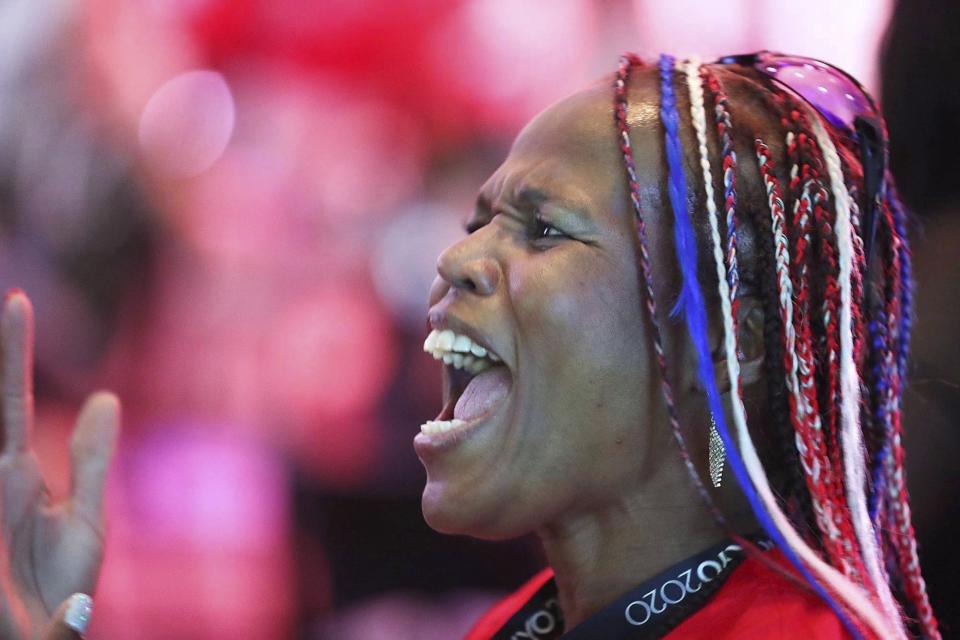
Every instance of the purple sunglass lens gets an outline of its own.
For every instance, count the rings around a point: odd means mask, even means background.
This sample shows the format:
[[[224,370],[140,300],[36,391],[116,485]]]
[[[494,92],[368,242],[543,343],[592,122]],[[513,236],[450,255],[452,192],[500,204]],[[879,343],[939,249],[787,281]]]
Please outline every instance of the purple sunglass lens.
[[[835,126],[853,133],[855,117],[862,115],[874,115],[875,109],[858,84],[844,74],[814,60],[785,57],[777,57],[762,61],[756,66],[770,76],[797,93],[814,106]]]
[[[719,63],[752,66],[800,96],[835,128],[848,134],[858,143],[864,175],[864,199],[869,203],[864,214],[864,244],[869,268],[875,237],[877,213],[877,198],[882,188],[886,163],[885,154],[886,137],[879,112],[866,92],[854,79],[838,69],[814,59],[783,55],[766,50],[757,53],[728,56],[718,59]],[[868,300],[874,288],[863,287]]]

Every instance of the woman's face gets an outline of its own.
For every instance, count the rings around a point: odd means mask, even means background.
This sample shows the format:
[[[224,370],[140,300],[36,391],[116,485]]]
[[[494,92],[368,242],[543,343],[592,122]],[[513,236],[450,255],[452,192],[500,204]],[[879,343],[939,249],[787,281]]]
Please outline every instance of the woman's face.
[[[425,518],[436,530],[492,538],[521,535],[580,511],[615,502],[640,486],[665,450],[663,434],[645,427],[662,415],[658,377],[653,373],[647,316],[640,293],[635,223],[627,197],[608,90],[591,90],[552,106],[522,130],[505,161],[481,188],[475,210],[468,222],[469,234],[445,250],[438,259],[438,275],[431,292],[429,319],[433,328],[465,335],[498,355],[502,363],[474,377],[462,393],[468,375],[445,366],[445,409],[439,419],[461,418],[465,422],[444,433],[419,433],[414,445],[428,475],[422,501]],[[652,137],[633,135],[640,173],[654,174],[660,158]],[[631,105],[631,114],[639,113],[643,125],[644,106]],[[658,237],[656,220],[649,221],[648,234]],[[657,118],[655,105],[647,116]]]

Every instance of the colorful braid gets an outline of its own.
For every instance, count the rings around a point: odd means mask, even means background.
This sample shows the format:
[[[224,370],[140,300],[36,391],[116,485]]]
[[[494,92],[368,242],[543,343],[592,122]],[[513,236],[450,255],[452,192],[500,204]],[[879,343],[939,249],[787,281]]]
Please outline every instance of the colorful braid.
[[[873,289],[864,279],[868,274],[868,270],[858,192],[853,169],[844,156],[840,156],[841,166],[847,179],[846,187],[850,195],[850,219],[852,228],[853,266],[851,273],[853,346],[855,362],[862,363],[865,349],[867,353],[867,366],[860,377],[861,393],[861,433],[869,437],[867,444],[872,446],[874,457],[867,457],[871,464],[870,483],[866,486],[867,512],[874,530],[880,524],[877,515],[882,504],[882,492],[877,489],[884,484],[882,460],[888,449],[891,436],[890,403],[892,354],[891,345],[894,338],[887,320],[888,303],[873,301]],[[886,302],[895,294],[894,281],[884,288]],[[888,263],[888,269],[894,265]]]
[[[888,195],[881,206],[882,222],[886,224],[890,239],[889,254],[887,258],[885,319],[888,338],[885,360],[888,372],[887,405],[890,428],[889,444],[893,454],[884,456],[888,505],[888,509],[895,526],[890,533],[899,570],[905,582],[906,594],[916,612],[923,635],[929,638],[940,638],[938,624],[931,607],[919,563],[915,533],[913,528],[905,475],[905,451],[902,444],[901,403],[910,318],[908,305],[912,302],[910,287],[910,259],[906,242],[904,214],[894,195]],[[892,349],[895,341],[898,349]]]
[[[852,525],[851,515],[844,499],[842,469],[837,448],[835,411],[831,410],[837,397],[836,342],[836,273],[837,267],[830,238],[831,231],[825,215],[826,192],[820,179],[822,168],[804,113],[787,93],[777,96],[785,105],[782,123],[787,130],[787,149],[791,164],[791,190],[794,195],[794,289],[797,293],[794,321],[800,336],[798,344],[801,366],[801,384],[807,401],[809,425],[823,473],[823,492],[833,514],[825,529],[821,523],[821,531],[828,536],[826,549],[850,579],[860,582],[865,571]],[[818,363],[815,359],[807,260],[805,254],[814,227],[810,213],[817,226],[823,261],[827,266],[827,282],[823,292],[824,340],[823,345],[827,350],[827,358]],[[814,374],[819,375],[827,392],[821,413]],[[823,423],[828,423],[828,435],[824,438]]]
[[[901,378],[905,378],[907,374],[907,360],[910,342],[912,318],[912,272],[909,246],[906,225],[906,215],[899,200],[892,182],[892,177],[888,173],[887,180],[888,185],[886,197],[886,203],[892,214],[894,231],[899,242],[898,250],[901,269],[899,284],[901,297],[900,340],[897,358]]]
[[[724,157],[723,165],[725,169],[725,201],[728,205],[736,201],[735,193],[731,192],[735,178],[730,172],[736,166],[731,137],[732,127],[726,105],[726,100],[718,81],[707,66],[702,66],[694,59],[686,64],[686,69],[691,100],[691,117],[697,136],[700,161],[705,185],[710,185],[705,191],[711,231],[711,246],[716,269],[724,332],[725,360],[733,394],[731,404],[735,422],[740,432],[748,434],[746,412],[743,404],[737,341],[736,320],[737,307],[736,288],[730,286],[730,282],[738,283],[736,248],[735,220],[732,209],[727,210],[727,242],[728,254],[727,279],[724,278],[724,259],[719,231],[719,215],[714,200],[712,175],[706,141],[706,117],[703,92],[705,84],[714,92],[719,136],[724,147],[721,152]],[[796,580],[795,576],[785,572],[777,565],[767,564],[772,570],[782,572],[789,579]]]
[[[852,230],[851,237],[853,252],[853,258],[851,274],[851,297],[852,301],[851,310],[854,360],[858,363],[862,361],[865,338],[866,315],[870,312],[866,307],[867,296],[864,295],[865,287],[864,278],[867,274],[867,265],[862,233],[861,217],[856,186],[848,182],[846,187],[850,196],[850,221]],[[841,156],[841,166],[846,169],[847,165]],[[867,428],[863,432],[870,432]]]
[[[853,520],[854,532],[859,543],[870,580],[886,616],[900,638],[904,634],[901,616],[897,608],[882,568],[876,533],[869,515],[865,495],[865,456],[859,415],[860,407],[860,383],[854,355],[852,305],[853,253],[852,228],[850,219],[851,199],[845,184],[839,156],[833,141],[816,116],[812,120],[813,131],[826,163],[834,198],[836,216],[835,231],[838,251],[840,300],[840,375],[841,437],[847,497]]]
[[[840,156],[842,168],[847,179],[846,187],[850,195],[850,219],[852,230],[853,264],[851,273],[853,350],[855,363],[864,362],[864,350],[868,352],[867,361],[876,361],[875,352],[882,359],[885,351],[874,352],[871,348],[870,331],[877,329],[879,325],[871,324],[869,318],[871,312],[883,315],[883,310],[871,309],[873,289],[864,281],[869,275],[863,239],[863,228],[859,202],[859,195],[852,169],[844,156]],[[885,396],[888,385],[886,374],[881,371],[881,378],[875,378],[875,372],[868,368],[862,372],[858,369],[860,385],[861,429],[866,444],[865,451],[868,461],[871,447],[877,452],[883,450],[889,428],[886,422],[889,418],[886,407],[890,400]],[[876,529],[875,513],[870,509],[874,490],[869,482],[866,487],[867,513],[872,526]],[[872,379],[876,383],[872,390],[868,382]],[[882,398],[877,402],[878,390]]]
[[[868,324],[870,355],[871,392],[870,396],[877,441],[872,459],[871,480],[868,508],[871,519],[878,525],[880,511],[886,496],[887,475],[886,471],[894,437],[894,406],[895,399],[899,397],[899,371],[895,371],[893,344],[896,339],[897,327],[892,323],[899,315],[898,287],[900,275],[900,258],[896,245],[896,236],[893,232],[892,216],[884,203],[880,223],[891,230],[890,242],[884,247],[886,251],[883,260],[885,266],[884,301],[872,308],[873,317]]]
[[[732,133],[733,129],[729,111],[728,98],[718,80],[709,67],[702,65],[700,69],[701,79],[714,97],[714,109],[717,134],[721,147],[724,193],[724,204],[726,231],[726,257],[729,298],[731,306],[730,314],[734,335],[738,333],[739,301],[739,292],[740,280],[737,256],[736,206],[737,202],[736,186],[737,157],[733,144]],[[737,385],[737,394],[741,393],[740,379],[730,382]],[[739,347],[737,354],[739,360]]]
[[[833,409],[839,404],[840,393],[839,382],[839,317],[840,293],[838,280],[839,270],[833,239],[834,235],[828,209],[829,195],[822,179],[822,160],[817,153],[818,149],[801,111],[791,110],[797,114],[796,123],[802,127],[796,141],[805,146],[809,157],[815,161],[813,166],[808,165],[811,177],[806,188],[812,199],[812,211],[818,238],[818,257],[825,266],[821,311],[821,324],[824,353],[820,360],[822,405],[824,409],[822,423],[826,428],[826,446],[831,468],[834,474],[832,500],[841,518],[840,526],[845,550],[853,557],[859,559],[858,545],[852,526],[852,517],[845,497],[842,456],[839,440],[837,412]],[[857,571],[862,576],[866,570],[862,568]]]
[[[893,434],[888,412],[889,399],[888,395],[891,386],[889,378],[890,373],[888,357],[890,352],[886,318],[887,314],[884,310],[876,309],[875,318],[869,322],[869,331],[871,351],[871,372],[872,390],[871,397],[874,415],[874,421],[880,431],[877,435],[877,442],[872,460],[870,493],[868,497],[868,512],[876,527],[880,525],[880,513],[886,493],[885,489],[886,481],[885,469],[886,461],[890,454]]]
[[[797,335],[798,374],[805,406],[804,435],[809,436],[814,457],[822,474],[810,494],[819,493],[828,510],[818,524],[824,539],[826,552],[851,580],[859,582],[864,571],[843,494],[839,460],[831,456],[824,432],[815,376],[822,368],[815,363],[807,249],[810,244],[816,207],[822,208],[825,192],[820,181],[822,165],[818,162],[803,113],[784,91],[776,95],[783,109],[781,121],[787,132],[787,154],[791,164],[790,189],[794,202],[791,224],[793,253],[792,275],[796,297],[793,321]],[[832,401],[828,401],[826,413],[831,414]]]
[[[660,114],[665,130],[665,150],[669,168],[668,183],[668,194],[675,215],[674,242],[681,271],[683,276],[681,290],[671,315],[678,315],[690,305],[695,311],[684,313],[688,323],[694,323],[690,333],[700,334],[706,330],[706,314],[697,313],[695,309],[703,305],[702,294],[697,282],[697,261],[696,238],[687,210],[688,193],[683,158],[683,150],[679,135],[679,118],[673,86],[674,56],[662,55],[659,63],[662,97]]]
[[[661,332],[659,326],[645,225],[640,200],[640,192],[629,134],[626,87],[631,66],[640,62],[632,54],[625,54],[620,59],[615,81],[615,104],[614,115],[619,137],[619,144],[626,171],[630,198],[634,213],[639,241],[639,257],[644,287],[645,299],[651,325],[652,340],[661,381],[661,389],[667,408],[671,430],[680,452],[682,460],[698,492],[717,523],[726,528],[725,519],[714,503],[692,461],[681,429],[668,374]]]
[[[823,500],[818,494],[821,481],[822,464],[816,459],[810,436],[805,427],[805,400],[802,396],[799,382],[795,327],[793,323],[793,289],[790,277],[790,259],[786,230],[785,209],[779,184],[772,170],[769,150],[761,140],[757,139],[755,145],[761,176],[767,189],[774,252],[775,276],[783,338],[783,364],[788,392],[788,404],[791,422],[796,432],[796,442],[813,500],[814,510],[821,521],[825,514]]]
[[[811,549],[807,548],[804,557],[810,565],[843,599],[846,603],[859,613],[860,619],[867,623],[878,635],[885,636],[889,635],[890,624],[861,589],[841,574],[832,566],[825,563]],[[858,556],[852,546],[848,544],[851,539],[856,544],[855,536],[851,533],[849,539],[842,540],[846,557],[856,561]],[[766,229],[772,235],[773,224],[768,219],[764,225],[763,215],[757,215],[754,220],[758,230]],[[765,284],[769,280],[771,284],[777,280],[774,255],[769,254],[773,277],[760,279],[760,285]],[[774,291],[773,296],[774,311],[766,311],[769,319],[779,315],[779,295]],[[779,386],[773,380],[781,380],[779,388],[784,388],[785,374],[779,377],[775,376],[770,377],[771,393],[775,392]],[[778,334],[768,338],[768,349],[780,342]],[[774,357],[768,351],[768,366],[775,368]],[[806,548],[803,541],[798,539],[798,549]],[[835,501],[834,505],[845,505],[843,498]],[[759,250],[763,250],[764,242],[757,245]],[[775,173],[770,171],[771,179],[776,180]],[[781,326],[780,317],[776,317],[776,324]],[[780,328],[773,333],[780,334]],[[894,624],[899,624],[899,618]]]
[[[737,160],[732,139],[732,128],[727,97],[715,75],[705,66],[701,66],[702,77],[706,82],[708,88],[714,96],[714,106],[718,136],[721,146],[724,192],[724,204],[726,224],[727,273],[729,288],[729,297],[732,305],[731,314],[734,328],[736,332],[739,307],[738,293],[740,280],[736,250],[737,239],[736,226],[736,180]]]
[[[909,252],[907,247],[903,211],[896,203],[895,196],[885,196],[880,204],[882,214],[881,221],[889,231],[891,244],[884,262],[887,268],[884,282],[885,302],[884,309],[874,312],[879,316],[869,323],[870,344],[873,348],[871,369],[873,385],[873,408],[876,422],[881,428],[872,464],[870,501],[869,506],[871,518],[877,523],[881,522],[881,514],[887,494],[886,487],[888,474],[885,473],[885,462],[891,454],[893,434],[893,420],[899,420],[899,414],[891,413],[898,410],[905,375],[910,331],[910,315],[912,299]],[[884,177],[892,190],[892,177],[888,174]],[[893,352],[894,341],[897,345],[896,356]]]
[[[823,389],[827,443],[833,469],[840,473],[843,469],[839,436],[839,424],[837,412],[833,408],[839,405],[840,392],[839,383],[839,317],[840,295],[838,278],[839,270],[833,238],[833,230],[828,209],[828,193],[823,183],[818,181],[811,189],[814,197],[813,204],[814,221],[817,228],[819,240],[818,249],[819,256],[826,266],[823,289],[822,316],[822,325],[825,353],[821,361],[822,376],[824,380]],[[837,485],[843,488],[844,482],[843,476],[838,476]],[[845,496],[837,496],[845,503]]]
[[[732,412],[740,433],[749,435],[745,408],[743,404],[737,341],[737,295],[739,276],[737,272],[735,218],[734,210],[736,195],[734,190],[736,158],[732,143],[732,127],[726,97],[717,79],[707,66],[699,66],[696,61],[690,61],[686,67],[691,99],[691,117],[697,134],[704,185],[711,185],[705,189],[705,193],[710,222],[713,256],[716,269],[722,312],[727,370],[732,389]],[[724,265],[718,223],[719,214],[713,200],[713,182],[706,142],[706,118],[703,93],[703,84],[714,94],[718,133],[722,146],[727,224],[727,280],[724,279]],[[779,567],[772,565],[771,570],[782,571]],[[795,579],[791,574],[785,574],[788,578]]]
[[[900,316],[899,282],[901,269],[898,242],[889,208],[885,203],[881,205],[881,223],[889,232],[889,242],[885,245],[884,266],[884,301],[874,309],[874,318],[869,322],[873,381],[873,406],[876,423],[880,430],[879,444],[874,460],[871,516],[875,518],[887,492],[888,481],[892,474],[888,474],[891,452],[900,430],[900,406],[901,384],[900,373],[896,363],[893,346],[898,341],[896,319]],[[889,504],[893,515],[897,514],[898,504]]]
[[[788,369],[785,365],[789,362],[783,338],[784,326],[781,315],[775,249],[771,219],[759,208],[751,208],[746,211],[751,215],[753,225],[759,239],[770,238],[770,242],[760,241],[755,244],[756,254],[757,283],[762,294],[764,317],[765,361],[768,396],[767,402],[772,424],[777,430],[775,441],[779,445],[782,464],[787,470],[787,484],[780,489],[785,497],[785,506],[789,509],[796,526],[805,532],[812,527],[819,527],[822,517],[815,508],[813,494],[809,489],[809,477],[803,467],[811,468],[809,455],[803,460],[798,455],[798,434],[791,416],[791,399],[787,382]],[[763,97],[775,113],[782,108],[781,101],[764,93]],[[801,444],[799,451],[804,451]]]
[[[733,305],[735,293],[730,290],[719,232],[719,213],[716,206],[713,180],[707,146],[706,131],[707,127],[704,100],[703,81],[700,76],[700,61],[694,57],[686,63],[685,68],[690,98],[691,116],[698,142],[698,147],[704,187],[708,218],[711,231],[712,247],[718,282],[724,328],[726,355],[728,359],[736,360],[738,351],[737,344],[736,316]],[[736,419],[746,419],[741,396],[739,376],[730,375],[732,394],[737,397],[733,404]],[[733,268],[736,269],[735,256],[735,247],[733,247]],[[728,364],[728,374],[733,373]],[[721,447],[721,456],[725,453]],[[721,472],[723,463],[721,458]]]
[[[860,637],[859,631],[844,610],[812,575],[807,565],[799,559],[798,553],[825,579],[840,592],[856,600],[860,594],[837,570],[825,563],[802,540],[778,506],[745,424],[737,424],[744,460],[735,449],[727,429],[722,405],[715,381],[707,335],[706,310],[697,277],[695,233],[686,208],[686,181],[679,132],[679,116],[672,84],[675,61],[672,56],[662,55],[660,59],[661,93],[661,118],[665,131],[665,144],[669,173],[668,179],[670,199],[674,213],[674,236],[677,256],[684,280],[678,309],[682,309],[688,332],[698,354],[699,376],[705,387],[709,406],[714,415],[718,431],[729,455],[730,467],[765,531],[823,600],[831,607],[852,635]],[[868,610],[864,617],[882,629],[882,621],[873,619]]]
[[[890,208],[884,203],[881,208],[881,222],[890,233],[884,258],[884,302],[875,311],[875,317],[870,323],[874,365],[875,409],[883,436],[876,460],[874,492],[880,496],[878,508],[884,506],[894,525],[888,533],[895,561],[903,579],[906,596],[915,607],[921,618],[925,591],[915,555],[915,541],[910,520],[909,505],[903,475],[902,427],[900,417],[901,380],[895,358],[894,345],[898,339],[897,319],[900,313],[899,282],[901,269],[898,238],[895,231]]]
[[[783,202],[776,188],[770,194],[771,229],[775,248],[778,298],[783,325],[784,359],[787,386],[790,391],[791,418],[796,434],[795,438],[818,526],[823,537],[828,554],[849,577],[852,572],[843,550],[830,496],[832,485],[832,470],[821,435],[822,431],[813,372],[814,368],[808,314],[809,291],[807,286],[806,245],[809,241],[809,210],[812,204],[807,194],[802,191],[795,200],[791,223],[795,231],[794,254],[791,260],[786,230],[786,219]],[[787,136],[788,156],[791,156],[790,187],[795,194],[800,190],[800,167],[796,136],[791,131]],[[776,184],[769,162],[770,151],[758,140],[756,144],[761,173],[766,183]]]
[[[884,214],[877,243],[884,252],[886,282],[881,306],[863,306],[866,270],[856,193],[859,165],[845,163],[819,117],[805,105],[793,108],[790,97],[782,101],[790,175],[791,215],[787,216],[769,151],[761,140],[756,142],[761,175],[768,193],[769,218],[748,208],[760,235],[771,238],[769,250],[759,241],[757,251],[766,251],[767,277],[759,276],[765,291],[767,365],[780,374],[769,376],[771,411],[780,405],[783,426],[792,425],[797,449],[784,461],[800,461],[806,490],[786,494],[810,508],[831,563],[824,562],[791,525],[773,493],[747,427],[742,404],[736,328],[737,273],[735,163],[726,95],[710,70],[692,61],[680,66],[670,56],[661,56],[659,67],[669,201],[674,214],[674,244],[683,280],[674,314],[681,311],[698,358],[698,372],[734,474],[761,525],[817,593],[830,605],[853,637],[862,637],[859,622],[881,637],[904,637],[903,621],[881,561],[880,547],[890,549],[891,571],[895,565],[926,636],[939,637],[920,572],[903,475],[900,408],[910,325],[909,263],[901,213],[891,204],[892,184],[886,185]],[[696,237],[687,202],[688,193],[673,80],[675,70],[685,71],[706,199],[710,243],[721,302],[723,341],[732,388],[731,401],[739,448],[734,447],[716,386],[707,334],[707,311],[697,274]],[[640,62],[630,55],[623,57],[617,76],[615,116],[640,240],[640,263],[663,391],[674,434],[691,477],[712,511],[716,510],[685,447],[667,371],[653,293],[653,282],[627,121],[626,84],[631,66]],[[704,87],[711,90],[722,163],[726,225],[726,267],[707,145]],[[870,476],[871,502],[867,505],[866,466],[862,427],[878,433]],[[860,379],[859,361],[866,350],[871,385]],[[824,276],[823,286],[811,284],[810,272],[818,267]],[[873,516],[889,525],[875,532]],[[817,245],[817,261],[810,252]]]
[[[891,621],[886,620],[860,588],[851,582],[834,567],[826,563],[793,532],[794,548],[803,555],[809,566],[842,597],[879,636],[886,636],[889,632]],[[772,204],[772,209],[778,206],[780,195],[779,184],[769,156],[769,151],[761,140],[757,140],[758,160],[768,196],[768,203]],[[847,629],[856,635],[849,624]],[[771,211],[771,217],[777,214]]]

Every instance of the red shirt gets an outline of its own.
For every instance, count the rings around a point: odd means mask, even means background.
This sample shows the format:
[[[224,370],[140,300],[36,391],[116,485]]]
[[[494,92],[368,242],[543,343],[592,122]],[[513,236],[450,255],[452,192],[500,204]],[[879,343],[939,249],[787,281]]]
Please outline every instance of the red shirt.
[[[729,576],[723,585],[706,602],[665,636],[668,640],[709,639],[713,640],[757,638],[767,640],[837,640],[851,637],[829,607],[816,594],[773,570],[756,557],[747,557]],[[489,640],[554,575],[550,568],[540,572],[517,591],[496,605],[484,615],[467,635],[465,640]],[[781,553],[775,550],[764,553],[793,576],[793,571]]]

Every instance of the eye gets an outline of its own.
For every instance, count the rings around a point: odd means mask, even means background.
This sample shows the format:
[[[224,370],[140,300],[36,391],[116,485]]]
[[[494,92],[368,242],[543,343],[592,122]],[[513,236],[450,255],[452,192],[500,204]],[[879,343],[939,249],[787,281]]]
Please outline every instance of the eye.
[[[546,238],[564,238],[569,236],[565,233],[548,222],[539,215],[535,217],[533,227],[533,237],[537,239]]]

